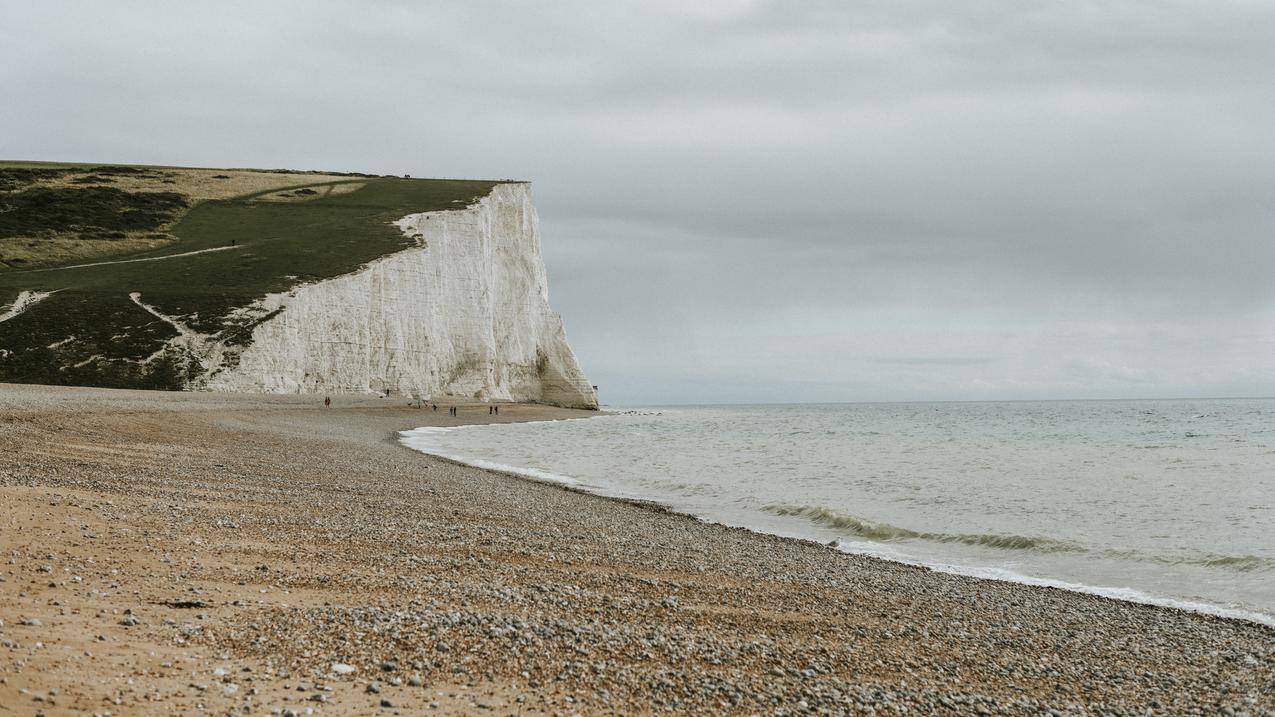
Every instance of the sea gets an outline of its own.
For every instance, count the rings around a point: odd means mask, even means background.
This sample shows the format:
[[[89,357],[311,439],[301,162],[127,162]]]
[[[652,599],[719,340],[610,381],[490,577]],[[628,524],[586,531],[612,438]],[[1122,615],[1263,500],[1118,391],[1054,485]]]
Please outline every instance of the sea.
[[[570,485],[605,496],[650,500],[709,521],[834,544],[839,549],[971,576],[1043,585],[1275,624],[1275,399],[886,403],[674,406],[608,409],[608,415],[584,419],[404,431],[400,440],[411,448],[464,463]]]

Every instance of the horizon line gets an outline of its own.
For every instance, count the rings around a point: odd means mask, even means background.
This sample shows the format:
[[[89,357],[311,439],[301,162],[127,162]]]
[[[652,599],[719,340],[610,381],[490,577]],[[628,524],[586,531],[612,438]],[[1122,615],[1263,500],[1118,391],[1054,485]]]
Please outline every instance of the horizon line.
[[[1204,396],[1188,397],[1157,397],[1153,398],[1137,397],[1102,398],[1029,398],[1007,399],[920,399],[898,400],[806,401],[763,401],[741,402],[649,403],[600,403],[600,408],[613,407],[626,407],[639,408],[662,407],[713,406],[745,406],[846,405],[917,404],[942,403],[1028,403],[1051,402],[1121,402],[1144,401],[1205,401],[1228,400],[1275,400],[1275,396]]]

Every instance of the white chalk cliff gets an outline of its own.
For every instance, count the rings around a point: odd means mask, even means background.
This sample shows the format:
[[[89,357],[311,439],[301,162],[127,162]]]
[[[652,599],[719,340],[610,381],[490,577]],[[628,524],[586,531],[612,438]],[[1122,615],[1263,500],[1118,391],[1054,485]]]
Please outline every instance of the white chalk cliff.
[[[536,214],[527,183],[502,183],[467,209],[410,214],[396,222],[400,229],[417,242],[417,246],[372,261],[357,272],[269,296],[252,308],[258,315],[281,310],[254,328],[250,343],[228,364],[212,371],[193,386],[219,391],[293,393],[385,392],[434,398],[451,396],[488,400],[534,401],[566,406],[596,408],[597,398],[566,341],[560,317],[550,309]]]

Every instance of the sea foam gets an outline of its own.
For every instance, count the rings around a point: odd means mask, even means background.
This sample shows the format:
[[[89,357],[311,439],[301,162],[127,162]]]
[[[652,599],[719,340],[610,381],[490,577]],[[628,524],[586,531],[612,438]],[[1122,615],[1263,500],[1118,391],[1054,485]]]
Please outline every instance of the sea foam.
[[[404,431],[404,444],[451,460],[615,497],[647,499],[701,519],[779,535],[835,543],[840,549],[959,574],[1045,586],[1271,624],[1275,623],[1275,549],[1268,537],[1275,532],[1275,451],[1275,400],[943,404],[850,404],[818,406],[669,407],[656,414],[614,415],[587,420]]]

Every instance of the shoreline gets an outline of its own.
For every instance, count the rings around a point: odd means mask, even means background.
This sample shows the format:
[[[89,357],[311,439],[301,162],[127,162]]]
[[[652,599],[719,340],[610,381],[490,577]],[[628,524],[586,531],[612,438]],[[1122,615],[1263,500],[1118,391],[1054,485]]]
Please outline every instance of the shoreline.
[[[410,445],[414,430],[400,431],[396,442],[407,449],[460,466],[469,467],[521,480],[556,486],[567,490],[636,506],[654,508],[671,514],[684,516],[699,522],[834,549],[851,555],[973,579],[1060,590],[1111,600],[1203,615],[1275,629],[1275,616],[1256,611],[1147,593],[1134,588],[1096,585],[1070,582],[1059,578],[1029,575],[1002,569],[892,557],[863,550],[855,550],[837,540],[830,544],[796,530],[787,533],[769,530],[742,523],[731,523],[686,511],[654,498],[643,498],[609,494],[601,490],[594,490],[572,477],[532,468],[509,465],[487,460],[434,451],[426,447]],[[488,425],[483,422],[440,429],[444,431]],[[551,419],[543,422],[586,419],[592,416],[567,419]],[[599,412],[597,416],[607,416],[607,412]]]
[[[319,397],[169,393],[0,385],[0,439],[15,449],[0,452],[0,546],[8,561],[0,570],[0,704],[51,714],[79,712],[153,713],[175,709],[261,713],[501,714],[898,712],[1035,714],[1219,712],[1275,713],[1275,630],[1249,622],[1053,589],[955,575],[843,552],[816,543],[704,522],[690,515],[455,464],[401,446],[396,431],[425,425],[452,426],[490,418],[477,406],[463,407],[458,418],[402,407],[396,399],[338,396],[327,410]],[[597,413],[502,403],[501,422]]]

